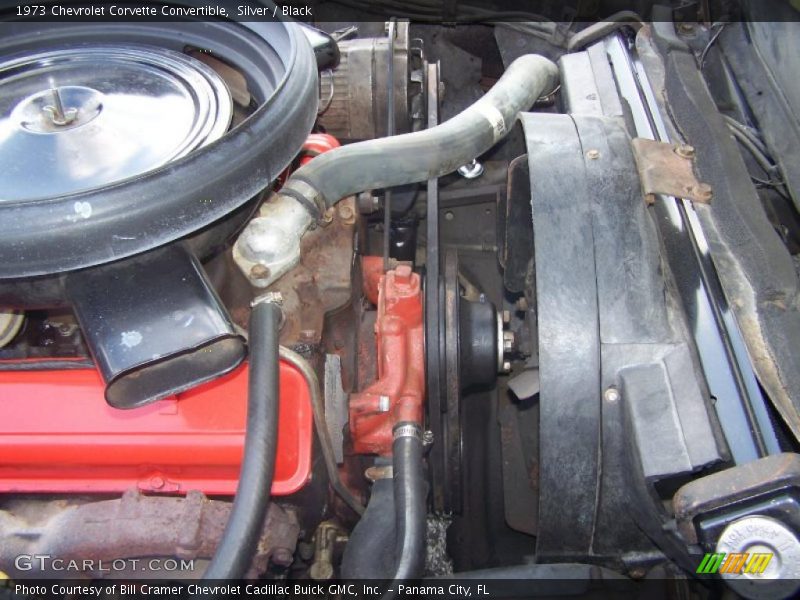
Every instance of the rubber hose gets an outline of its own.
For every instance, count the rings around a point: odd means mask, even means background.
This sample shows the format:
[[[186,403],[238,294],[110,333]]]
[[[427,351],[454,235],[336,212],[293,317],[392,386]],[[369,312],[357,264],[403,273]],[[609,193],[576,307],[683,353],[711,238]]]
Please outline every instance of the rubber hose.
[[[423,447],[420,428],[416,424],[402,423],[394,427],[395,435],[393,446],[393,480],[396,526],[396,565],[393,580],[400,581],[419,578],[424,568],[426,545],[426,527],[427,513],[426,506],[427,486],[423,470]]]
[[[342,579],[386,579],[394,570],[396,565],[395,548],[396,534],[394,490],[392,477],[377,480],[373,483],[367,508],[353,529],[344,550],[340,570]],[[390,466],[390,459],[385,459]]]
[[[243,460],[236,492],[230,516],[214,555],[204,575],[204,579],[238,579],[243,577],[250,565],[263,529],[264,520],[268,509],[274,472],[277,445],[279,390],[279,335],[281,312],[276,304],[261,302],[252,308],[249,325],[249,372],[247,418]]]
[[[370,189],[384,188],[422,181],[450,173],[488,150],[509,133],[519,112],[529,109],[538,99],[553,92],[558,83],[558,68],[553,62],[541,56],[530,54],[516,59],[492,88],[470,107],[441,124],[426,130],[351,144],[324,153],[297,170],[285,184],[281,194],[297,199],[305,206],[330,207],[342,198]]]

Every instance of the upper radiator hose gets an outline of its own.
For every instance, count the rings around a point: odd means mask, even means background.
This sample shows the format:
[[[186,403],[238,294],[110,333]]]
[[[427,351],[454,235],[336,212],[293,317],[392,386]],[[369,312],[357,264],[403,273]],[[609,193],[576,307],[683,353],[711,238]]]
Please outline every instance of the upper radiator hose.
[[[327,209],[343,198],[368,189],[376,189],[423,181],[450,173],[485,152],[509,133],[518,113],[531,107],[538,98],[552,93],[558,82],[558,69],[553,62],[539,55],[524,55],[513,62],[494,86],[478,101],[446,122],[427,130],[352,144],[324,153],[297,170],[288,180],[277,197],[262,207],[261,216],[250,223],[237,242],[234,250],[239,266],[248,274],[255,265],[261,265],[259,279],[252,282],[262,287],[268,286],[298,262],[300,250],[300,239],[311,224]]]

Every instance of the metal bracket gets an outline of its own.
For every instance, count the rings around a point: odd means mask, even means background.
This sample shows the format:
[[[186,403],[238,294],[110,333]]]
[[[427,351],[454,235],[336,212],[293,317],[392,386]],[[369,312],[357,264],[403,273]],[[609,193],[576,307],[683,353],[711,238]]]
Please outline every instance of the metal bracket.
[[[694,174],[693,161],[695,150],[692,146],[681,144],[674,145],[643,138],[634,138],[631,143],[645,198],[648,204],[653,204],[656,194],[688,199],[694,202],[708,204],[712,197],[712,189],[710,185],[700,182]]]

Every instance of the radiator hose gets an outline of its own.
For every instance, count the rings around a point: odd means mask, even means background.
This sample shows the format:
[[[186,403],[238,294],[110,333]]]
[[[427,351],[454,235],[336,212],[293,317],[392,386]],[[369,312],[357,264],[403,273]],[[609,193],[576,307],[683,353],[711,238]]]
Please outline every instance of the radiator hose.
[[[266,287],[294,266],[299,259],[301,236],[322,213],[343,198],[366,190],[383,188],[423,181],[450,173],[488,150],[509,133],[519,112],[529,109],[536,100],[553,92],[558,83],[558,68],[553,62],[541,56],[530,54],[516,59],[488,92],[464,111],[437,126],[421,131],[345,145],[318,156],[293,173],[275,198],[263,205],[260,217],[251,221],[234,248],[237,264],[247,272],[257,263],[266,269],[259,269],[268,276],[259,278],[258,287]]]
[[[239,579],[245,575],[251,563],[263,526],[269,504],[274,472],[277,444],[279,392],[279,337],[281,310],[276,304],[261,301],[252,308],[249,325],[249,371],[247,417],[243,459],[236,493],[230,515],[222,536],[203,578],[208,580]]]

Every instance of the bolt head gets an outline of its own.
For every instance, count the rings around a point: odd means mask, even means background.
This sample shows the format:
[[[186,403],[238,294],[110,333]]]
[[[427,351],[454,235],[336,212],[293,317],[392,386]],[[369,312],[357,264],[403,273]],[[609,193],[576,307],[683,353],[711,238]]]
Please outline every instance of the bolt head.
[[[507,331],[503,333],[503,348],[505,353],[509,353],[513,351],[516,343],[516,337],[513,331]]]
[[[681,144],[675,147],[675,153],[684,158],[691,158],[695,156],[696,152],[695,148],[693,146],[686,144]]]
[[[502,367],[502,372],[506,373],[510,373],[512,368],[511,362],[509,361],[504,361]]]
[[[457,172],[466,179],[474,179],[480,177],[484,172],[484,168],[482,164],[475,159],[474,158],[471,162],[458,168]]]
[[[687,192],[695,197],[695,199],[699,201],[706,202],[710,201],[713,195],[713,190],[709,184],[701,183],[701,184],[689,186],[687,188]]]
[[[345,205],[341,205],[338,210],[340,218],[346,221],[350,219],[354,216],[354,210],[349,206]]]
[[[305,342],[309,342],[314,340],[316,336],[316,331],[312,329],[304,329],[299,332],[299,338]]]
[[[595,149],[590,149],[592,150],[587,151],[586,156],[591,160],[595,160],[599,159],[601,155],[600,151]]]
[[[262,264],[258,263],[253,265],[250,270],[250,276],[255,279],[265,279],[270,277],[271,273],[270,269]]]
[[[609,402],[613,403],[618,402],[621,396],[618,389],[612,386],[607,389],[604,394],[604,398]]]
[[[271,559],[273,563],[278,566],[287,567],[291,565],[293,561],[293,555],[291,551],[285,548],[277,548],[273,553]]]

